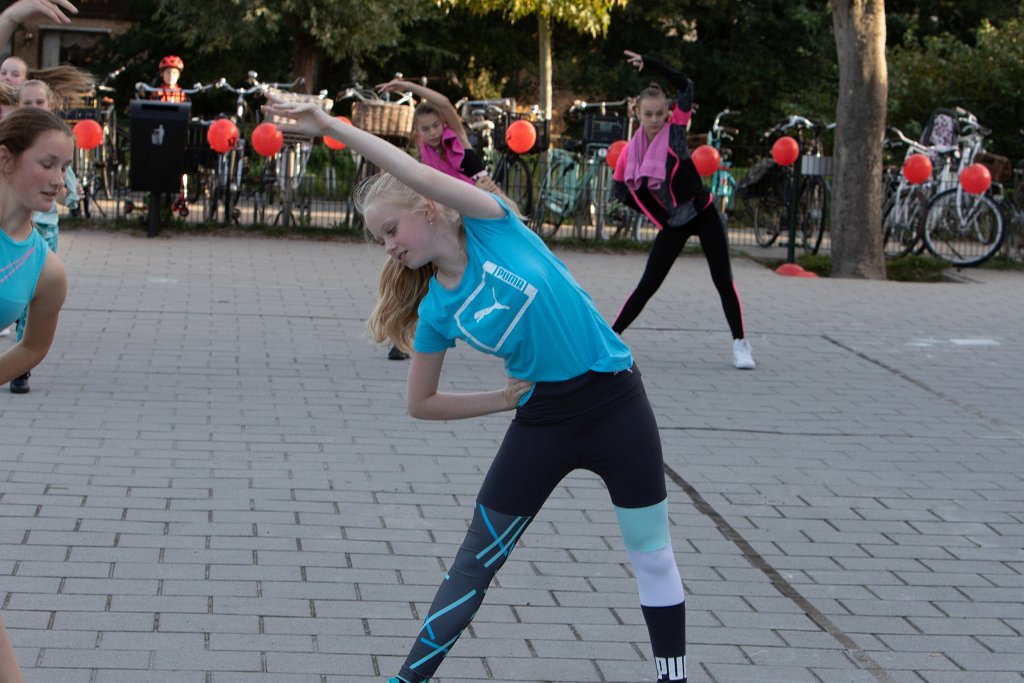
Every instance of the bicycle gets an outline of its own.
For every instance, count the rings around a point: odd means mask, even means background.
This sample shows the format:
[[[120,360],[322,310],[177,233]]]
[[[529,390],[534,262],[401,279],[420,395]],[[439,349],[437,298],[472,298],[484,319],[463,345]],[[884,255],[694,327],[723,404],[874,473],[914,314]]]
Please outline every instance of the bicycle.
[[[205,200],[204,218],[209,222],[216,222],[219,204],[223,209],[223,222],[239,224],[242,212],[239,203],[241,198],[246,166],[246,144],[245,137],[241,132],[234,146],[226,152],[217,154],[215,164],[203,185],[203,193]],[[227,118],[240,127],[243,122],[248,107],[246,98],[263,91],[266,86],[258,81],[258,74],[254,71],[248,71],[246,81],[250,87],[236,88],[222,78],[216,83],[217,87],[237,96],[233,115],[219,118]],[[262,222],[263,217],[259,206],[255,206],[256,222]],[[259,193],[253,193],[254,197]]]
[[[829,174],[831,158],[823,155],[823,133],[835,127],[834,123],[826,124],[816,123],[798,115],[791,115],[764,133],[762,137],[766,139],[790,129],[795,129],[800,139],[801,172],[799,176],[793,164],[781,169],[768,160],[762,166],[774,166],[777,172],[773,174],[758,170],[770,185],[760,192],[744,192],[747,196],[747,208],[753,221],[755,240],[761,247],[772,246],[783,232],[788,232],[790,221],[789,192],[793,183],[797,183],[796,190],[797,196],[795,218],[799,246],[811,253],[817,253],[822,243],[827,215],[827,198],[830,192],[825,176]],[[751,175],[751,183],[740,185],[745,188],[759,179]]]
[[[1003,216],[996,204],[989,196],[991,189],[981,194],[971,194],[958,183],[953,187],[942,190],[932,197],[925,212],[923,238],[927,249],[936,257],[958,267],[977,265],[989,259],[997,253],[1002,243],[1004,231]],[[959,160],[957,176],[973,163],[976,155],[983,150],[984,140],[992,131],[980,125],[971,112],[956,108],[959,127],[958,148]]]
[[[1022,253],[1022,238],[1024,238],[1024,160],[1013,169],[1013,187],[1011,196],[1007,197],[1003,190],[1002,184],[994,183],[994,197],[1005,214],[1006,234],[1004,244],[1008,258],[1020,261],[1024,253]]]
[[[731,172],[731,151],[725,144],[735,139],[739,132],[737,128],[732,128],[721,125],[722,117],[739,115],[741,112],[726,108],[717,114],[707,135],[707,144],[719,151],[720,163],[710,180],[710,188],[723,215],[731,214],[736,202],[737,181]]]
[[[518,208],[521,215],[528,216],[534,206],[534,172],[519,153],[514,152],[505,138],[505,133],[514,122],[522,119],[515,114],[515,99],[505,98],[498,100],[477,100],[456,102],[463,105],[463,120],[469,119],[466,123],[466,128],[483,163],[490,169],[489,174],[502,191]],[[535,104],[531,122],[537,130],[537,140],[529,151],[521,154],[532,154],[548,147],[548,122],[539,118],[540,107]]]
[[[336,94],[335,101],[353,100],[351,122],[361,129],[379,136],[400,147],[407,147],[413,126],[413,93],[404,93],[396,100],[392,101],[389,93],[385,93],[387,99],[383,98],[374,89],[364,87],[358,81],[350,84]],[[364,157],[353,152],[356,167],[352,185],[353,189],[366,179],[380,171],[375,165]],[[349,201],[346,205],[344,221],[351,227],[355,228],[361,225],[361,218],[355,210],[353,202]],[[401,73],[397,73],[395,78],[401,78]]]
[[[632,121],[626,118],[606,114],[608,108],[629,106],[630,102],[629,98],[614,102],[587,103],[578,101],[571,106],[568,114],[580,113],[584,114],[584,135],[582,140],[569,142],[560,149],[556,148],[549,150],[545,169],[541,176],[537,199],[528,222],[529,227],[544,239],[552,239],[567,220],[572,219],[574,236],[584,238],[590,235],[589,227],[593,225],[595,238],[604,239],[604,225],[609,224],[615,227],[614,237],[637,233],[641,215],[610,196],[611,184],[611,170],[606,162],[607,150],[611,142],[627,138]],[[585,113],[588,108],[597,108],[602,113]]]
[[[898,166],[885,169],[883,179],[883,251],[887,258],[901,257],[924,249],[923,234],[923,218],[929,201],[942,181],[946,178],[956,147],[937,145],[929,146],[910,139],[898,128],[890,127],[888,131],[908,147],[904,162],[914,154],[921,154],[933,161],[933,174],[922,183],[911,183]],[[887,139],[886,144],[891,145]]]
[[[280,197],[280,206],[272,225],[280,224],[286,228],[295,223],[307,224],[311,221],[312,209],[312,193],[310,180],[305,173],[314,139],[285,133],[282,149],[271,159],[267,159],[262,186],[268,197],[273,197],[275,193]],[[334,101],[327,97],[328,91],[323,89],[317,94],[294,93],[289,90],[304,84],[304,78],[299,78],[291,83],[281,83],[261,84],[263,92],[280,100],[311,102],[330,112]]]
[[[102,191],[104,199],[111,199],[117,185],[118,189],[127,189],[127,177],[125,171],[126,151],[128,134],[118,127],[115,107],[112,97],[114,89],[107,84],[125,70],[121,67],[109,73],[101,83],[93,85],[92,92],[68,104],[78,105],[67,108],[63,113],[63,118],[72,126],[83,120],[95,120],[101,127],[103,135],[101,144],[91,150],[75,149],[74,166],[79,175],[83,191],[79,206],[71,211],[72,215],[83,214],[86,218],[91,217],[95,207],[105,218],[106,212],[97,201],[98,193]]]

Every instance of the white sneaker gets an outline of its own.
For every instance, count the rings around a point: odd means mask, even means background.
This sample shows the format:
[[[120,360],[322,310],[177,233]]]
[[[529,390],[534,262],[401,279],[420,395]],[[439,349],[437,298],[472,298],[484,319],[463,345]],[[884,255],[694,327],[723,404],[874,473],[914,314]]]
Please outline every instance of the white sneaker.
[[[733,344],[733,364],[738,369],[755,369],[755,363],[752,357],[752,350],[749,342],[745,339],[736,339]]]

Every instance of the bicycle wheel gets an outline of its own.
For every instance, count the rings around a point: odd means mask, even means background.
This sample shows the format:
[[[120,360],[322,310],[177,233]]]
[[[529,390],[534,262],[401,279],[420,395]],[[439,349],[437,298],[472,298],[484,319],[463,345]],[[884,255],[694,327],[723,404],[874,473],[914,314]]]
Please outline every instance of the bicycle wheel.
[[[735,178],[727,170],[718,170],[712,177],[711,185],[717,206],[724,215],[732,212],[735,204],[735,197],[737,185]]]
[[[556,234],[561,226],[577,207],[577,200],[580,193],[580,166],[574,154],[555,148],[550,153],[547,166],[541,180],[541,187],[531,218],[530,227],[544,239],[550,239]]]
[[[811,253],[817,253],[823,237],[826,215],[826,187],[823,179],[816,176],[805,177],[801,185],[801,189],[797,208],[798,232],[802,240],[802,246]]]
[[[887,258],[894,258],[909,255],[915,250],[921,239],[921,224],[927,205],[927,194],[921,187],[915,187],[899,197],[899,203],[894,196],[888,206],[883,217],[883,245],[884,253]]]
[[[521,215],[529,216],[532,212],[533,196],[532,175],[526,161],[517,155],[506,153],[500,158],[495,170],[494,181],[502,190],[508,198],[515,202]]]
[[[773,194],[766,196],[747,199],[747,206],[753,221],[755,240],[759,246],[768,247],[775,243],[780,233],[780,228],[785,215],[785,207],[781,197]]]
[[[1004,225],[1002,215],[990,198],[983,195],[972,195],[958,188],[945,191],[935,196],[929,204],[924,221],[924,242],[929,251],[937,257],[959,267],[977,265],[991,258],[998,250],[1002,242]]]

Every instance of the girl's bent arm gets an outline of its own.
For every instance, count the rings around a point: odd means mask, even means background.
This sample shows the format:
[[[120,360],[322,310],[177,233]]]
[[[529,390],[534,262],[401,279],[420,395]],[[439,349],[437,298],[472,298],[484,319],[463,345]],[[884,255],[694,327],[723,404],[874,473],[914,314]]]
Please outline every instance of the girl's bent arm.
[[[419,194],[453,209],[464,215],[477,218],[501,218],[506,214],[495,198],[484,191],[423,164],[383,139],[336,119],[315,104],[284,102],[270,98],[270,104],[264,105],[265,111],[295,120],[295,124],[283,124],[278,126],[284,130],[309,137],[329,136],[345,143],[380,168],[390,173]]]
[[[469,146],[468,139],[457,111],[448,98],[441,93],[430,88],[412,82],[401,80],[394,80],[377,86],[379,90],[396,91],[408,91],[433,105],[439,112],[444,122],[458,137],[465,148]]]
[[[15,378],[26,373],[39,364],[46,356],[54,339],[59,313],[66,297],[67,289],[67,281],[63,263],[54,255],[49,253],[37,283],[35,295],[30,303],[28,320],[22,340],[0,356],[0,384],[6,383]]]
[[[435,353],[413,353],[408,375],[407,390],[407,404],[410,417],[427,420],[449,420],[476,417],[514,408],[533,385],[529,382],[509,377],[508,386],[504,389],[487,392],[469,393],[438,393],[438,386],[445,355],[444,351]]]

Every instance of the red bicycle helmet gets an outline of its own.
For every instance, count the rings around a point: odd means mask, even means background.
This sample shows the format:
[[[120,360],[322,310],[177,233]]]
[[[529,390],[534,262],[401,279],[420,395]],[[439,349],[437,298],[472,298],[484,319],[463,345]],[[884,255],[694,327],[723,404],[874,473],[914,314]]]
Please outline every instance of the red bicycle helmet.
[[[163,70],[166,68],[176,68],[182,71],[184,66],[182,59],[175,55],[169,55],[164,57],[163,57],[159,64],[159,70]]]

